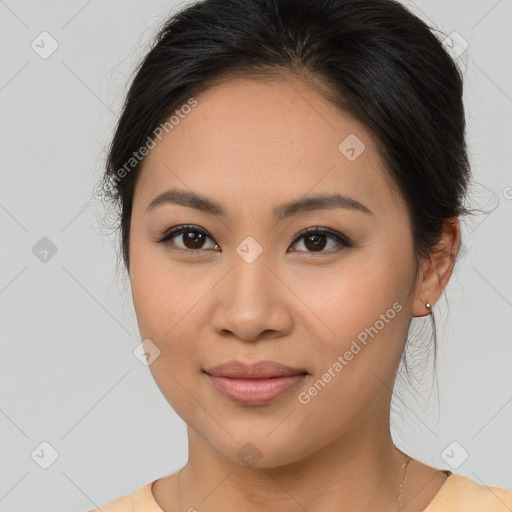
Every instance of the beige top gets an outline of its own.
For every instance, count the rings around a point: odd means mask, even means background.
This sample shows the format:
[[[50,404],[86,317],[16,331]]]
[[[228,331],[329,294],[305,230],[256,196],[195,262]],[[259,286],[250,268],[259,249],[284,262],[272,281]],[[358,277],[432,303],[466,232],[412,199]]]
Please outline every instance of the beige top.
[[[464,476],[451,473],[424,512],[512,512],[512,491],[496,487],[490,487],[478,483]],[[91,512],[163,512],[156,502],[151,491],[154,481],[144,485],[132,494],[123,496]]]

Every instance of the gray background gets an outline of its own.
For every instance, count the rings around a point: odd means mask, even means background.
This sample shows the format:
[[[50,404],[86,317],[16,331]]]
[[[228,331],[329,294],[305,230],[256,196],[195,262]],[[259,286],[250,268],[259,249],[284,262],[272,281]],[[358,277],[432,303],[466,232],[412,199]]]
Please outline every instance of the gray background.
[[[162,20],[179,5],[169,0],[66,1],[0,0],[0,138],[1,142],[0,235],[0,510],[12,512],[89,510],[136,489],[151,480],[178,470],[187,460],[186,427],[160,393],[147,368],[132,353],[140,341],[127,281],[116,270],[115,240],[99,221],[104,213],[91,192],[101,173],[105,150],[123,101],[130,75]],[[463,224],[464,251],[444,297],[435,307],[439,334],[438,387],[427,402],[404,394],[404,406],[396,405],[392,416],[394,440],[403,451],[433,466],[452,469],[481,483],[512,489],[512,273],[512,177],[510,159],[512,124],[512,0],[458,0],[407,3],[418,16],[447,34],[457,31],[470,46],[457,60],[464,71],[469,151],[476,185],[472,193],[472,204],[492,210]],[[30,45],[46,30],[60,46],[45,60]],[[428,320],[414,319],[414,329],[428,337]],[[40,466],[50,462],[51,450],[40,443],[49,442],[59,456],[46,470]],[[48,244],[47,237],[58,251],[43,253]]]

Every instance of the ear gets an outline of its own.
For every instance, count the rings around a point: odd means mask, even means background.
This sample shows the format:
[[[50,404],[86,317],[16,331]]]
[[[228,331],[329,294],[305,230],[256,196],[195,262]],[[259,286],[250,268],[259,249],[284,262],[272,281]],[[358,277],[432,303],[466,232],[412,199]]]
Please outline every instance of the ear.
[[[420,317],[428,315],[430,311],[426,306],[427,301],[433,306],[439,299],[451,276],[461,240],[460,227],[458,218],[454,217],[446,220],[443,224],[441,238],[421,267],[414,295],[412,310],[413,316]]]

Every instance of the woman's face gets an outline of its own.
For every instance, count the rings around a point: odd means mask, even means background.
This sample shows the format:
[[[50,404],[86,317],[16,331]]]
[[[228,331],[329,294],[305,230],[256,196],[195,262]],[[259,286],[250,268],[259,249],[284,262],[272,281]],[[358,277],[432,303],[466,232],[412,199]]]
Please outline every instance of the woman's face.
[[[371,435],[386,428],[392,385],[411,319],[414,281],[412,235],[405,203],[391,191],[374,139],[361,123],[342,113],[302,80],[289,76],[283,81],[233,80],[214,87],[196,97],[197,104],[177,120],[147,156],[135,190],[130,235],[130,279],[139,328],[151,360],[150,369],[162,393],[198,439],[229,460],[269,467],[297,461],[344,437]],[[308,373],[304,376],[268,380],[244,394],[242,381],[215,378],[237,394],[233,399],[219,390],[205,371],[217,365],[235,360],[245,364],[270,360]],[[161,200],[150,209],[155,197],[172,190],[199,196],[218,206],[213,212],[200,208],[206,204],[197,200],[184,204]],[[159,242],[172,227],[192,224],[185,233],[170,235],[165,243]],[[295,386],[280,395],[272,395],[273,386]],[[306,228],[318,228],[322,233],[299,235]],[[336,194],[347,199],[317,199]],[[303,206],[285,207],[296,202],[304,202]]]

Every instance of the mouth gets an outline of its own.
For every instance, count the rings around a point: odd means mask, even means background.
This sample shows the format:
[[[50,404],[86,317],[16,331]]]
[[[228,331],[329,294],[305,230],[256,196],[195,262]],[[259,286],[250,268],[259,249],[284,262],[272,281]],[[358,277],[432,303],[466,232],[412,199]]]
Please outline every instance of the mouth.
[[[309,373],[303,368],[295,368],[272,361],[263,361],[253,364],[246,364],[236,361],[230,361],[203,371],[215,389],[221,394],[234,402],[245,405],[260,405],[267,404],[288,393],[301,384]]]

